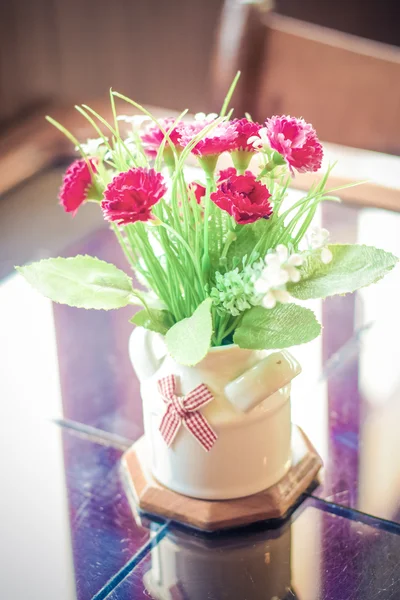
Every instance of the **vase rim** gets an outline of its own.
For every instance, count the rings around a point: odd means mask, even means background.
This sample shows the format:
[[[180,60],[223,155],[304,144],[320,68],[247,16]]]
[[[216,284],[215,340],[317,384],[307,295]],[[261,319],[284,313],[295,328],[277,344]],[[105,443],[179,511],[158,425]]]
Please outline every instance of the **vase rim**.
[[[239,346],[237,344],[231,343],[233,344],[229,344],[222,346],[217,346],[211,347],[208,351],[208,353],[212,353],[211,352],[215,353],[225,351],[223,350],[239,349]],[[243,350],[241,347],[240,349]]]
[[[227,355],[239,355],[243,356],[245,354],[251,355],[253,353],[258,352],[253,349],[240,348],[237,344],[228,344],[230,345],[211,347],[205,356],[199,364],[204,361],[211,358],[221,358],[221,359]]]

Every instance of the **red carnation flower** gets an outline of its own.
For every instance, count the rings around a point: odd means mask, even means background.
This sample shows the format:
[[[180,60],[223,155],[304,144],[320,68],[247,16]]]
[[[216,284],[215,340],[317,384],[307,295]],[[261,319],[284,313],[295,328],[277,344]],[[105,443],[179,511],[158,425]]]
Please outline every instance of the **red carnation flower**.
[[[62,185],[60,189],[59,196],[60,203],[66,212],[70,212],[75,215],[79,207],[87,198],[88,191],[92,183],[92,176],[89,167],[84,159],[77,159],[68,168],[64,175]],[[94,174],[97,172],[95,159],[90,158],[89,161]]]
[[[233,150],[246,151],[254,153],[256,151],[252,144],[247,142],[253,136],[257,136],[260,129],[261,129],[262,125],[256,122],[249,121],[246,117],[241,119],[234,119],[232,122],[238,134],[235,140],[235,146]]]
[[[192,182],[188,184],[188,188],[194,193],[197,203],[200,204],[202,199],[206,195],[206,190],[205,186],[197,182]],[[236,169],[232,167],[228,167],[228,168],[220,170],[217,179],[217,183],[221,183],[227,180],[232,176],[237,175]],[[252,176],[252,171],[246,171],[246,175]]]
[[[232,175],[229,179],[222,182],[216,192],[211,193],[211,200],[218,206],[233,216],[238,224],[245,224],[252,223],[262,218],[268,219],[272,213],[272,207],[269,201],[271,195],[268,189],[264,185],[257,181],[254,175],[249,173],[242,175]]]
[[[151,158],[155,158],[159,148],[164,139],[165,136],[157,124],[153,123],[149,125],[141,136],[141,138],[146,154]],[[175,118],[165,118],[163,119],[158,119],[160,124],[166,133],[169,133],[169,138],[174,145],[179,151],[179,137],[178,128],[181,124],[179,121],[174,128],[170,131],[171,127],[175,122]],[[167,150],[169,145],[167,141],[165,146]]]
[[[203,197],[205,196],[206,190],[205,186],[197,182],[193,181],[188,184],[188,186],[189,190],[193,192],[196,200],[198,204],[200,204]]]
[[[189,189],[193,191],[197,202],[199,205],[206,192],[205,186],[197,182],[192,182],[188,184]],[[227,181],[231,177],[237,175],[237,170],[233,167],[228,167],[228,168],[220,170],[217,179],[217,183],[221,183]],[[245,174],[251,177],[253,175],[251,171],[246,171]]]
[[[323,155],[323,149],[311,124],[306,123],[303,119],[299,119],[288,116],[274,116],[271,118],[267,119],[265,126],[267,136],[271,147],[282,155],[286,160],[291,170],[295,169],[300,172],[317,171],[321,166]]]
[[[218,155],[226,151],[231,151],[234,147],[236,138],[238,134],[234,126],[228,122],[223,122],[207,133],[205,137],[198,142],[192,150],[195,155],[202,157],[213,155]],[[180,135],[179,142],[183,147],[187,146],[193,139],[198,134],[210,123],[206,121],[194,121],[194,122],[182,124],[178,129]]]
[[[220,170],[218,176],[217,183],[221,183],[238,174],[236,169],[233,167],[228,167],[228,168]],[[244,174],[250,177],[254,177],[253,173],[249,170],[246,170]]]
[[[141,221],[147,221],[152,217],[151,209],[162,197],[166,192],[167,188],[162,175],[153,169],[139,168],[133,168],[126,172],[123,172],[116,176],[107,187],[104,193],[104,199],[101,204],[105,220],[114,221],[121,225]]]
[[[217,182],[218,184],[227,180],[231,177],[237,175],[237,170],[233,167],[228,167],[228,168],[220,170],[218,175]]]

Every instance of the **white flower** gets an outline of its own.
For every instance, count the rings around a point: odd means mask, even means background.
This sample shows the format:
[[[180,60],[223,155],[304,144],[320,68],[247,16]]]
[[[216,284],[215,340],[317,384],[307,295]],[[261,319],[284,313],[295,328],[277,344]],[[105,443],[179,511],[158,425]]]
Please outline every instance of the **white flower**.
[[[263,269],[259,277],[255,283],[255,288],[256,292],[263,295],[263,305],[267,308],[273,308],[277,302],[285,303],[290,301],[290,296],[286,289],[287,282],[299,282],[301,275],[297,268],[303,264],[303,257],[296,253],[290,254],[288,248],[281,244],[276,247],[275,251],[267,254],[264,260],[266,266]]]
[[[129,137],[124,140],[123,139],[124,144],[130,151],[134,151],[136,153],[137,148],[135,140],[131,137]],[[122,147],[124,147],[123,144]]]
[[[294,282],[298,282],[300,279],[300,274],[297,268],[303,264],[303,258],[300,254],[294,253],[290,255],[287,247],[281,244],[276,247],[275,252],[268,254],[265,258],[265,262],[268,268],[270,268],[272,279],[281,281],[283,285],[289,281]]]
[[[95,139],[89,139],[84,143],[81,144],[81,147],[84,153],[89,156],[96,156],[98,153],[99,148],[105,144],[103,143],[105,143],[103,138],[99,138]],[[74,149],[78,152],[79,148],[77,145]],[[104,139],[108,140],[108,138]]]
[[[328,264],[332,261],[333,257],[332,253],[329,248],[326,247],[321,250],[321,260],[324,264]]]
[[[309,230],[307,234],[307,239],[308,245],[310,249],[319,249],[324,247],[327,243],[329,239],[330,235],[328,230],[317,226],[312,226]]]
[[[121,115],[117,117],[118,122],[119,121],[123,121],[127,123],[131,124],[134,129],[139,129],[144,122],[152,120],[148,116],[144,115]]]
[[[267,128],[261,128],[258,133],[258,135],[252,136],[247,140],[248,144],[252,144],[255,149],[268,150],[271,148],[267,133]]]
[[[262,305],[266,308],[271,309],[275,307],[277,302],[286,303],[290,302],[291,298],[289,293],[285,290],[281,290],[277,289],[278,290],[271,290],[266,293],[262,301]]]
[[[215,120],[218,116],[218,114],[216,113],[211,113],[207,114],[203,112],[198,112],[200,113],[195,114],[194,119],[197,121],[202,121],[211,122]]]
[[[285,285],[289,281],[289,277],[287,271],[279,267],[275,267],[267,266],[263,271],[260,277],[255,284],[255,288],[258,293],[265,293],[271,289],[280,287]]]
[[[328,243],[330,235],[328,230],[317,226],[312,226],[307,234],[307,241],[309,249],[314,250],[321,250],[320,256],[321,260],[324,264],[329,264],[332,260],[333,256],[331,251],[326,247]]]

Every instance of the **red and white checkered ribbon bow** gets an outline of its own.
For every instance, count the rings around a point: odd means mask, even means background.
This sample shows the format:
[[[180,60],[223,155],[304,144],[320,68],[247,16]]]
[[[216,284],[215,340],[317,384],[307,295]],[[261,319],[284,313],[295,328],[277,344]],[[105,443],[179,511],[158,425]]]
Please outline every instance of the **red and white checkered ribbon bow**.
[[[213,400],[213,396],[205,384],[201,384],[191,391],[185,396],[175,396],[176,382],[175,375],[170,375],[158,381],[158,389],[167,407],[160,425],[160,431],[168,447],[171,445],[182,423],[188,430],[198,441],[207,452],[211,449],[217,438],[217,436],[205,418],[198,410],[200,408]]]

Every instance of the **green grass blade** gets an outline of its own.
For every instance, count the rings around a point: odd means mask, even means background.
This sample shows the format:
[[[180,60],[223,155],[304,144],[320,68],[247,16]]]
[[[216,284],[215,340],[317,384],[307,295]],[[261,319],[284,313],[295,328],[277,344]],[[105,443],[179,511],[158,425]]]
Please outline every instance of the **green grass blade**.
[[[225,116],[237,84],[241,75],[241,73],[239,70],[236,74],[232,83],[225,98],[221,109],[220,116],[220,117],[224,117]]]

